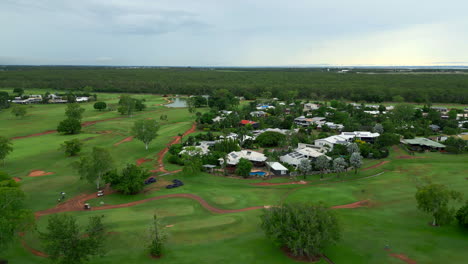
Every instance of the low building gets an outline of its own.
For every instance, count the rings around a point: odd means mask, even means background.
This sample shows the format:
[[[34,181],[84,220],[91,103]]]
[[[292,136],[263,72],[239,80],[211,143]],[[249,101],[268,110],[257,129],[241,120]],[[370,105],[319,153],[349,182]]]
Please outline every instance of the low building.
[[[76,102],[88,102],[89,101],[89,97],[76,97]]]
[[[254,111],[249,114],[253,117],[261,118],[262,117],[266,117],[268,114],[266,112],[262,111]]]
[[[247,159],[248,160],[253,163],[253,165],[257,167],[261,167],[265,165],[265,160],[266,162],[267,158],[264,154],[254,151],[250,150],[243,150],[239,151],[235,151],[228,154],[227,153],[226,162],[226,166],[236,166],[239,162],[241,158]],[[221,164],[224,162],[224,158],[220,158],[219,160]]]
[[[262,110],[275,109],[275,106],[269,105],[259,105],[255,108],[258,110]]]
[[[304,104],[304,106],[303,111],[305,112],[317,110],[320,108],[320,105],[313,103],[308,103]]]
[[[306,118],[305,116],[301,116],[294,119],[295,124],[306,127],[314,124],[318,124],[322,122],[325,122],[326,117],[318,117]]]
[[[270,169],[270,173],[271,173],[278,176],[283,176],[288,175],[289,170],[280,163],[278,162],[267,162],[266,164],[269,169]]]
[[[333,149],[334,145],[338,144],[345,145],[349,144],[351,142],[356,139],[363,141],[367,143],[374,143],[376,138],[380,136],[380,134],[379,133],[375,133],[364,131],[356,131],[352,132],[343,132],[339,135],[336,135],[321,139],[318,139],[314,141],[314,145],[318,147],[324,147],[328,146],[328,148]]]
[[[346,137],[352,137],[355,139],[357,139],[363,141],[367,143],[374,143],[375,141],[380,135],[379,133],[374,133],[366,131],[355,131],[353,132],[343,132],[339,135]]]
[[[323,153],[327,150],[324,148],[315,146],[315,145],[299,143],[298,148],[294,151],[280,157],[280,161],[289,165],[297,167],[303,159],[308,159],[313,161],[320,156],[326,155]]]
[[[408,148],[414,151],[436,150],[443,150],[446,146],[437,142],[426,138],[423,138],[419,137],[421,138],[408,139],[404,139],[400,142],[408,146]]]
[[[432,125],[429,125],[429,127],[433,132],[437,132],[440,131],[440,126],[434,124],[430,124]]]

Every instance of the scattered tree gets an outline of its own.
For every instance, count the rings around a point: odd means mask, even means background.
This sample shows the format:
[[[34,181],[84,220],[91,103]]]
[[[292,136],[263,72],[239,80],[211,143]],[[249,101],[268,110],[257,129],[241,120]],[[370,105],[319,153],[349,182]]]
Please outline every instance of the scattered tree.
[[[107,108],[107,104],[104,102],[98,102],[94,103],[94,109],[101,111],[106,109]]]
[[[66,152],[64,153],[68,156],[76,156],[81,150],[83,143],[78,139],[71,139],[73,140],[65,141],[61,146],[61,148]]]
[[[152,140],[157,136],[157,132],[159,128],[158,122],[152,119],[143,119],[135,122],[132,131],[135,138],[143,142],[145,145],[146,150],[148,150],[149,145]]]
[[[126,195],[131,194],[135,194],[141,191],[144,187],[144,181],[151,175],[147,169],[139,167],[134,164],[127,164],[127,166],[123,169],[121,174],[115,171],[110,172],[105,175],[106,182],[111,184],[112,188],[121,192]]]
[[[303,175],[304,179],[306,179],[306,175],[312,170],[312,166],[310,160],[308,159],[301,159],[299,164],[297,168],[299,172]]]
[[[13,151],[12,143],[10,139],[6,138],[7,137],[0,136],[0,159],[3,163],[4,166],[5,162],[5,159],[7,155]]]
[[[67,135],[76,134],[80,133],[82,127],[80,121],[80,120],[72,118],[67,118],[59,123],[57,130],[59,133],[63,133]]]
[[[22,118],[26,115],[27,111],[26,107],[24,106],[18,105],[14,105],[11,110],[12,115],[13,115],[18,118]]]
[[[456,219],[457,219],[459,224],[463,227],[468,229],[468,199],[465,204],[465,205],[460,208],[459,209],[456,214]]]
[[[44,245],[45,252],[49,255],[50,259],[56,263],[63,264],[80,264],[89,261],[90,257],[102,254],[104,243],[105,230],[102,224],[101,217],[98,216],[89,218],[89,223],[87,229],[88,233],[81,233],[75,217],[64,214],[55,214],[50,216],[48,220],[47,231],[40,233],[40,237]]]
[[[418,209],[428,213],[432,214],[433,218],[432,226],[447,224],[451,222],[454,214],[454,210],[449,208],[448,205],[450,200],[459,200],[461,197],[461,193],[447,189],[445,185],[429,183],[418,187],[415,197],[418,205]]]
[[[373,127],[373,131],[380,134],[384,133],[384,129],[382,124],[378,123]]]
[[[449,152],[457,154],[461,154],[462,153],[467,149],[468,145],[467,141],[464,140],[460,138],[452,137],[450,137],[443,143],[447,146],[446,149]]]
[[[136,101],[128,95],[121,95],[119,102],[118,112],[119,112],[123,115],[125,114],[129,116],[131,116],[135,109],[136,103]]]
[[[354,154],[352,153],[358,152],[360,151],[359,147],[356,143],[352,143],[348,145],[347,144],[347,149],[349,154]]]
[[[330,167],[330,163],[326,155],[321,155],[316,159],[315,164],[316,168],[320,170],[321,174],[321,178],[323,178],[324,171],[328,169]]]
[[[359,152],[353,152],[351,155],[350,160],[350,164],[355,170],[355,174],[357,174],[357,170],[362,166],[362,157]]]
[[[336,173],[337,173],[337,177],[339,178],[342,172],[346,171],[347,164],[344,158],[343,158],[340,157],[333,160],[333,168]]]
[[[251,162],[249,160],[242,158],[238,161],[240,162],[237,164],[236,174],[237,174],[245,178],[248,178],[250,175],[251,170],[253,166]]]
[[[95,183],[98,189],[100,189],[103,176],[114,168],[112,158],[108,150],[100,147],[94,147],[91,154],[85,157],[81,157],[80,161],[76,163],[76,167],[81,177],[82,178],[87,179],[91,183]]]
[[[3,109],[9,108],[10,104],[9,100],[9,96],[8,92],[0,91],[0,110]]]
[[[24,89],[22,88],[14,88],[13,90],[14,91],[12,92],[17,94],[17,96],[22,96],[24,93]]]
[[[150,236],[151,241],[148,247],[150,252],[151,256],[156,257],[160,257],[164,248],[164,244],[167,239],[167,234],[165,233],[161,223],[159,219],[156,214],[153,214],[153,219],[150,230]]]
[[[331,211],[322,204],[312,205],[314,204],[288,203],[281,206],[269,208],[264,210],[261,227],[269,238],[280,245],[286,247],[296,256],[305,256],[311,259],[320,257],[327,246],[334,244],[340,239],[340,230],[337,219]]]
[[[79,121],[81,121],[83,113],[84,113],[85,109],[81,107],[78,103],[69,103],[71,104],[67,104],[67,108],[65,112],[66,116],[70,119],[75,119]]]

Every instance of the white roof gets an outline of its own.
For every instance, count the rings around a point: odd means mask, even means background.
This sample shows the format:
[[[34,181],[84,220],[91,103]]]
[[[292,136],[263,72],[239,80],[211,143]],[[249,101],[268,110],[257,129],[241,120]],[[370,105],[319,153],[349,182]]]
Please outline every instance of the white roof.
[[[347,136],[362,138],[362,137],[371,138],[379,137],[381,135],[378,133],[374,133],[367,131],[355,131],[353,132],[342,132],[340,136],[349,137]]]
[[[281,161],[286,163],[292,165],[296,166],[300,164],[301,160],[305,159],[314,158],[325,155],[321,152],[314,148],[306,147],[302,147],[304,148],[299,148],[295,150],[295,151],[282,156],[280,158]]]
[[[324,141],[328,142],[332,144],[337,144],[344,143],[348,142],[349,139],[354,138],[354,134],[353,136],[347,136],[336,135],[325,138],[315,140],[318,141]]]
[[[263,162],[267,160],[267,158],[264,154],[257,152],[249,150],[242,150],[240,151],[232,152],[227,155],[227,163],[233,165],[234,165],[238,164],[240,159],[242,158],[255,162]]]
[[[180,155],[186,153],[189,155],[193,156],[194,155],[205,155],[209,153],[209,146],[207,145],[202,145],[198,146],[194,146],[194,150],[188,151],[185,149],[188,147],[183,147],[183,150],[179,153]]]
[[[273,170],[280,171],[287,171],[289,170],[280,163],[278,162],[267,162],[268,166],[272,168]]]

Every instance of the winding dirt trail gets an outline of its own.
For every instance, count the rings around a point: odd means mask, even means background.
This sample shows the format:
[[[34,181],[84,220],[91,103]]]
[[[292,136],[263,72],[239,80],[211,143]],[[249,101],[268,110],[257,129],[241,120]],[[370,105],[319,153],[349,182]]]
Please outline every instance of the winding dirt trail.
[[[391,161],[385,160],[387,161],[382,161],[377,164],[374,165],[366,168],[363,168],[362,171],[365,171],[371,169],[377,168],[386,164],[390,162]]]
[[[166,170],[164,166],[164,157],[167,153],[171,145],[178,144],[181,140],[184,137],[196,131],[196,123],[193,123],[190,129],[189,129],[181,136],[176,136],[171,142],[167,144],[167,146],[156,155],[157,164],[155,166],[156,169],[150,171],[154,173],[160,172],[171,173],[173,172],[171,172]],[[177,171],[172,171],[175,172]]]

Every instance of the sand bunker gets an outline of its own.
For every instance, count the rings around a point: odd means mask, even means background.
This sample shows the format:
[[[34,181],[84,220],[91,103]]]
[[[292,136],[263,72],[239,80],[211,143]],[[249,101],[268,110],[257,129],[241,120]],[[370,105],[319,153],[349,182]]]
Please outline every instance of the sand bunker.
[[[42,176],[51,175],[55,173],[53,172],[47,172],[39,170],[35,170],[31,171],[28,175],[30,177],[38,177]]]

